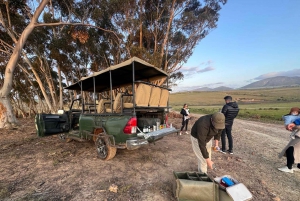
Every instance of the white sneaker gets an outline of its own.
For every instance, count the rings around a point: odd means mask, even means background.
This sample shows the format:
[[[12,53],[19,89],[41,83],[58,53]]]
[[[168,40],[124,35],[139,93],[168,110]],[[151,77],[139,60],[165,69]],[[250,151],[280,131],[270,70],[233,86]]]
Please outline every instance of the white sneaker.
[[[179,135],[182,135],[182,133],[181,131]]]
[[[220,149],[219,152],[223,154],[226,154],[226,152]]]
[[[285,166],[281,168],[279,168],[277,169],[283,172],[292,173],[293,173],[293,169],[290,169],[286,166]]]
[[[186,130],[185,134],[189,134]]]

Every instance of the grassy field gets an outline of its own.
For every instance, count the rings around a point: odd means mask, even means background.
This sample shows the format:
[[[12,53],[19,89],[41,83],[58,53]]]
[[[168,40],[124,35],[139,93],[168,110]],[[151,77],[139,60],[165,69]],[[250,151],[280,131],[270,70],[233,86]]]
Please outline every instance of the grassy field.
[[[300,107],[300,87],[292,87],[288,88],[278,88],[266,89],[244,90],[221,91],[201,92],[190,92],[174,93],[170,95],[170,104],[174,110],[179,111],[182,107],[184,103],[187,103],[192,113],[205,114],[216,112],[221,110],[224,103],[224,97],[228,95],[232,96],[234,101],[238,103],[240,110],[238,118],[244,118],[256,120],[271,121],[281,121],[283,115],[287,114],[291,107]]]

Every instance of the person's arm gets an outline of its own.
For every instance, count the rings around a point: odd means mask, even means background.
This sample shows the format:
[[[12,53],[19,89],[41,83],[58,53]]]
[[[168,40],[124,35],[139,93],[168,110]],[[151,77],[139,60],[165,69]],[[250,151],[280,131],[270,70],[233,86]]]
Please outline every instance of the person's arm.
[[[211,169],[213,169],[213,165],[215,163],[208,158],[206,160],[207,166]]]
[[[215,147],[218,147],[219,140],[215,140]]]
[[[299,124],[300,126],[300,118],[299,118],[297,119],[293,122],[293,123],[298,126]]]
[[[219,151],[220,149],[218,144],[219,142],[219,140],[215,140],[215,144],[214,149],[215,151]]]
[[[225,104],[222,109],[221,112],[222,113],[225,115],[227,112],[228,108],[229,107]]]
[[[217,151],[221,150],[220,149],[218,145],[218,144],[220,140],[222,131],[218,131],[218,134],[214,136],[215,144],[214,150]]]
[[[218,130],[218,131],[217,135],[214,136],[214,140],[219,141],[220,141],[221,135],[223,130]]]
[[[300,125],[300,119],[296,119],[294,122],[287,125],[286,124],[286,129],[290,131],[292,131],[294,128],[295,127]]]
[[[198,133],[197,132],[198,137],[198,141],[199,147],[203,157],[206,161],[207,165],[210,169],[213,169],[213,164],[214,164],[212,160],[209,158],[209,154],[206,147],[206,135],[209,129],[207,128],[209,127],[204,127],[204,126],[202,127],[198,125],[197,127]]]
[[[235,115],[234,118],[236,118],[239,112],[239,108],[238,107]]]

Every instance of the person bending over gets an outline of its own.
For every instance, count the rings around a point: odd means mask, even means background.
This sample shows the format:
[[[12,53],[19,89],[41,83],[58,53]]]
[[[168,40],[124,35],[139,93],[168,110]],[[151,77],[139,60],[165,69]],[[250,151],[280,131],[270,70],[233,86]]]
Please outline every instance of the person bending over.
[[[211,156],[212,138],[214,138],[214,140],[220,140],[221,133],[222,131],[225,127],[225,117],[223,113],[217,112],[217,113],[206,115],[199,118],[194,124],[191,130],[191,141],[193,150],[197,158],[198,162],[198,171],[202,173],[207,173],[207,167],[211,168],[212,170],[213,166],[213,162],[211,160]]]

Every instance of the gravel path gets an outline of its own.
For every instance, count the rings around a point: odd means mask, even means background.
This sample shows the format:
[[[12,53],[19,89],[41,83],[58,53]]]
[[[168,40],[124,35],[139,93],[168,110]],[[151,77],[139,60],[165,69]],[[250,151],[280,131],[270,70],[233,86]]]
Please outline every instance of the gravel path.
[[[41,138],[36,137],[34,124],[33,120],[25,119],[21,121],[23,127],[11,131],[0,130],[0,200],[10,201],[21,200],[108,200],[159,201],[175,201],[173,193],[173,185],[175,181],[173,171],[197,171],[197,165],[196,158],[191,147],[190,135],[182,135],[172,134],[155,143],[136,150],[118,150],[116,155],[111,161],[102,161],[97,158],[95,147],[92,142],[77,142],[63,143],[58,140],[56,136]],[[240,182],[244,183],[253,195],[253,201],[300,201],[300,172],[294,174],[279,172],[277,168],[285,165],[285,158],[279,159],[278,154],[289,140],[289,132],[284,129],[283,124],[279,125],[236,119],[233,126],[234,154],[232,155],[214,152],[212,158],[217,168],[207,172],[212,177],[230,175]],[[169,118],[170,123],[179,129],[181,122],[181,118]],[[189,126],[190,127],[200,115],[194,115]],[[110,191],[113,187],[117,192]]]

